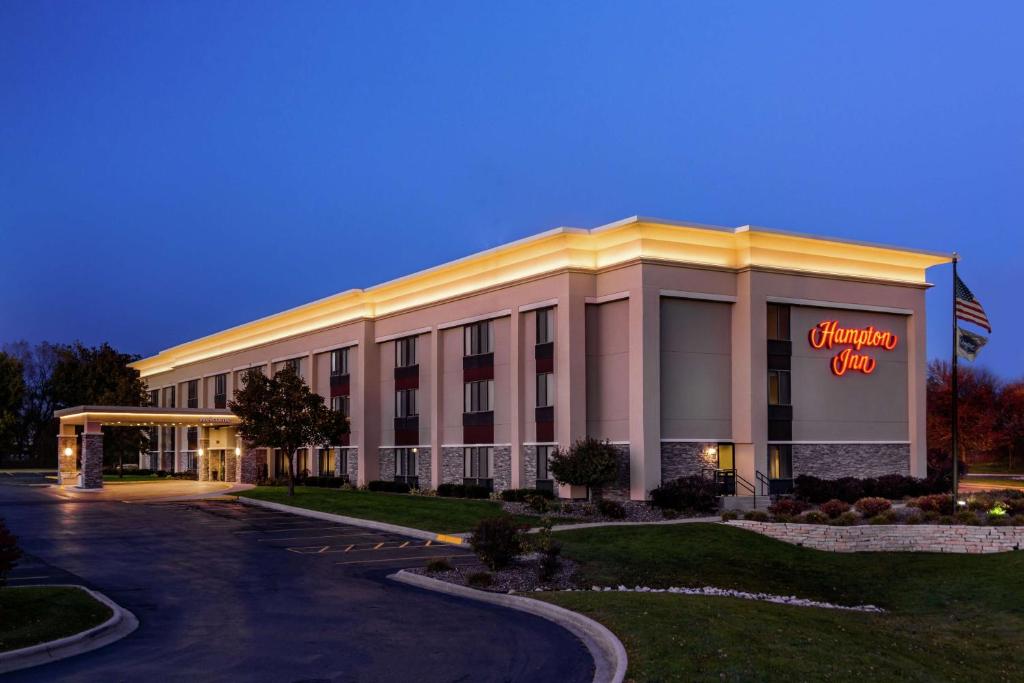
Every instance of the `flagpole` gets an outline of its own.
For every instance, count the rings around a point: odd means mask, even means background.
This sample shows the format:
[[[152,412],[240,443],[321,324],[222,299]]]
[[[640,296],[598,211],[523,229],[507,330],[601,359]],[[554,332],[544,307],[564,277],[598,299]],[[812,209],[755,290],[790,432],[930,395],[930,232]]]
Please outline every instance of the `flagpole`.
[[[953,270],[952,313],[952,336],[951,391],[951,443],[952,465],[952,483],[953,509],[954,515],[958,510],[958,363],[958,337],[956,307],[956,290],[958,254],[954,251],[952,259]]]

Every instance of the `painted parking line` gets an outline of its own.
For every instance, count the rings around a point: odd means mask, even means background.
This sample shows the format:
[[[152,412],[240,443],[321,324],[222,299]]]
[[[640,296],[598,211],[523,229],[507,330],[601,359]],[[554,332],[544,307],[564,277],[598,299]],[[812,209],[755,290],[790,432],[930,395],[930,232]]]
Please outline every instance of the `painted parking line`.
[[[423,557],[403,557],[345,561],[335,562],[334,565],[356,565],[380,563],[395,563],[404,562],[407,560],[414,560],[418,563],[438,559],[476,558],[474,554],[460,554],[458,555],[439,555]]]
[[[362,546],[358,543],[345,545],[330,545],[292,546],[285,549],[298,554],[352,553],[398,550],[415,551],[429,547],[429,540],[423,545],[414,545],[410,547],[411,541],[382,541],[374,543],[368,543]]]
[[[307,540],[337,538],[343,538],[366,537],[375,538],[379,535],[369,532],[345,532],[347,533],[313,535],[282,537],[255,538],[259,542],[284,542],[302,540]]]

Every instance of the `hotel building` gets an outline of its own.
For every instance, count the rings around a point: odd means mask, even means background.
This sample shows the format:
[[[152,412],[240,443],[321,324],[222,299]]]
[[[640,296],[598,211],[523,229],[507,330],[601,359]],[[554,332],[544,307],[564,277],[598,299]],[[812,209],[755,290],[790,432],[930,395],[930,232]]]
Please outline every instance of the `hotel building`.
[[[346,441],[326,450],[311,445],[297,456],[300,471],[347,476],[354,483],[398,479],[426,489],[448,482],[478,481],[495,489],[553,486],[547,466],[551,452],[587,436],[609,441],[620,455],[620,473],[611,495],[643,500],[661,482],[688,474],[713,473],[738,494],[784,488],[796,474],[826,477],[925,473],[925,316],[926,268],[950,261],[946,254],[840,240],[746,226],[734,229],[635,217],[592,229],[560,228],[363,290],[355,289],[167,349],[135,363],[165,421],[153,429],[154,450],[140,456],[140,466],[171,470],[198,469],[200,478],[247,481],[284,474],[282,455],[238,440],[229,419],[218,422],[246,370],[257,367],[270,374],[290,364],[329,405],[349,416],[351,430]]]

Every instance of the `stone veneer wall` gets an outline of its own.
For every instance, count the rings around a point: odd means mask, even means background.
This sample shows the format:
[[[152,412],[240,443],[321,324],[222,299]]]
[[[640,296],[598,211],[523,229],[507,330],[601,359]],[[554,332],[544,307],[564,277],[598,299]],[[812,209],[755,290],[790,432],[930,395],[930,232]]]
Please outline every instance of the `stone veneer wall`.
[[[629,444],[610,444],[616,450],[618,457],[618,478],[614,483],[605,488],[603,494],[605,498],[616,500],[630,500],[630,448]]]
[[[759,522],[736,520],[727,524],[759,533],[787,543],[831,552],[935,552],[980,554],[1020,550],[1024,545],[1024,527],[985,527],[942,525],[875,525],[843,527],[820,525]]]
[[[706,448],[717,446],[716,442],[701,443],[687,442],[663,442],[661,444],[661,478],[662,482],[670,481],[681,477],[699,475],[704,468],[717,468],[717,456],[710,459],[704,455]]]
[[[383,448],[379,450],[379,479],[385,481],[394,481],[396,463],[395,454],[395,449],[391,448]]]
[[[493,485],[493,491],[496,493],[511,487],[512,464],[511,463],[511,446],[493,446],[493,469],[492,473]]]
[[[462,448],[458,447],[442,447],[441,468],[441,483],[462,483],[464,476],[464,452]]]
[[[346,461],[347,471],[341,472],[342,461],[341,457],[337,457],[335,463],[335,472],[336,476],[348,475],[349,479],[349,483],[354,486],[358,484],[358,447],[348,447],[340,449],[341,452],[347,454]]]
[[[209,463],[210,457],[208,452],[204,452],[203,456],[197,454],[197,463],[198,481],[210,481]]]
[[[257,483],[261,472],[261,466],[266,466],[266,454],[264,449],[260,448],[250,448],[244,450],[241,456],[238,457],[235,465],[236,473],[236,481],[240,483],[251,484]]]
[[[225,450],[225,468],[223,480],[226,482],[237,482],[237,462],[240,456],[236,456],[233,448]]]
[[[910,444],[888,443],[890,444],[794,444],[792,448],[792,464],[794,476],[809,475],[827,479],[836,479],[844,477],[875,477],[888,474],[910,475]]]
[[[82,465],[82,488],[101,488],[103,484],[102,477],[103,455],[103,434],[82,433],[82,453],[81,457]]]
[[[431,449],[428,447],[418,447],[416,455],[416,472],[418,479],[418,487],[422,490],[427,490],[432,488],[432,466]]]
[[[537,446],[522,446],[523,469],[521,479],[521,484],[522,488],[536,488],[537,474]]]

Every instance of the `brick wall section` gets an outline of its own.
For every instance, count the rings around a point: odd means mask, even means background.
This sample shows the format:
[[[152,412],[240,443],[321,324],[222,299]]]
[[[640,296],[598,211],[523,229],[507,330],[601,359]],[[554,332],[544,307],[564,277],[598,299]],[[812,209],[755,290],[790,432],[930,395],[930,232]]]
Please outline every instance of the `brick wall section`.
[[[493,449],[493,470],[492,475],[494,492],[498,492],[511,487],[511,476],[512,472],[511,459],[511,446],[495,446]]]
[[[464,453],[462,448],[456,447],[442,447],[441,470],[441,483],[462,483],[464,476]]]
[[[102,487],[103,441],[103,434],[82,433],[82,487],[89,489]]]
[[[388,448],[379,449],[379,479],[385,481],[394,481],[396,462],[394,449]]]
[[[792,448],[792,458],[793,472],[795,476],[803,474],[829,479],[835,479],[848,476],[862,478],[893,474],[909,475],[910,444],[794,444]]]
[[[759,533],[787,543],[832,552],[933,552],[977,554],[1003,552],[1024,548],[1024,527],[985,527],[938,525],[877,525],[842,527],[819,525],[776,523],[767,523],[739,520],[727,524]]]
[[[703,468],[717,468],[717,455],[709,458],[705,454],[706,449],[710,447],[716,447],[718,443],[666,442],[661,442],[661,452],[662,482],[670,481],[682,477],[700,475]]]
[[[261,466],[266,464],[266,454],[264,449],[249,448],[243,450],[242,455],[237,459],[236,466],[236,480],[240,483],[253,484],[257,483],[260,474]]]

